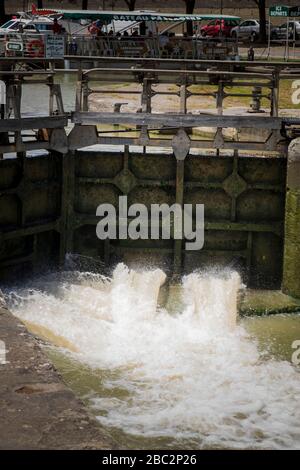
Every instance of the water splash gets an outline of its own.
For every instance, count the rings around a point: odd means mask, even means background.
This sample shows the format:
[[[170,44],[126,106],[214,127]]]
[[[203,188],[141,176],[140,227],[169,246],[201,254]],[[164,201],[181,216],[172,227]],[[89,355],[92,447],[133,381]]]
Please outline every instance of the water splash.
[[[262,359],[257,346],[242,327],[236,324],[238,294],[242,284],[237,273],[231,272],[216,274],[193,274],[185,278],[180,289],[182,301],[177,313],[171,315],[167,310],[157,307],[159,291],[166,278],[161,270],[135,272],[122,265],[118,265],[111,280],[98,275],[80,273],[65,276],[63,280],[52,277],[41,280],[35,289],[19,290],[8,296],[9,306],[19,318],[52,333],[51,340],[65,338],[65,345],[77,359],[95,369],[99,369],[99,380],[104,382],[105,394],[92,398],[92,406],[99,411],[99,419],[103,425],[119,428],[128,433],[146,437],[167,437],[176,440],[189,441],[194,448],[298,448],[300,443],[300,375],[288,362]]]
[[[195,316],[199,321],[199,327],[215,331],[223,328],[232,330],[236,327],[237,315],[238,294],[242,286],[240,276],[235,272],[224,272],[222,276],[214,274],[193,274],[186,277],[183,282],[184,292],[184,299],[191,309],[191,317]]]

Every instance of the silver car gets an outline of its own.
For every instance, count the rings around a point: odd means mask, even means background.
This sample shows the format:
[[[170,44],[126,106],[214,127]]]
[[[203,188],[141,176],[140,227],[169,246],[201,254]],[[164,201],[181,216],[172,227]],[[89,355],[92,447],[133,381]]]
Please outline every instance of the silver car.
[[[287,38],[287,34],[288,34],[289,39],[300,39],[300,21],[296,21],[292,20],[294,21],[289,21],[288,26],[287,24],[287,22],[278,27],[273,29],[271,33],[271,38],[274,40],[278,39],[279,40],[283,40]],[[289,29],[287,33],[287,30],[287,26]]]
[[[238,26],[232,29],[231,33],[231,37],[233,38],[237,38],[243,40],[251,40],[249,41],[254,42],[259,38],[260,32],[260,21],[256,19],[251,19],[243,21]],[[268,28],[272,27],[269,22],[266,22]]]

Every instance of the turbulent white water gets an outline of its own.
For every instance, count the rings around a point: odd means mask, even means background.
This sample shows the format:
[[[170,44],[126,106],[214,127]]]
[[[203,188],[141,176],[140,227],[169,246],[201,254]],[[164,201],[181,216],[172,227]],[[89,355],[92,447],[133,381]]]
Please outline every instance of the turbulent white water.
[[[99,419],[102,424],[119,428],[128,433],[146,437],[163,437],[192,442],[195,448],[300,448],[300,373],[287,362],[265,359],[259,353],[256,345],[241,326],[236,326],[237,295],[241,287],[239,274],[229,272],[217,275],[192,274],[184,279],[181,289],[183,307],[175,315],[157,306],[159,291],[166,275],[160,270],[139,272],[130,271],[123,265],[118,265],[111,280],[89,274],[79,274],[58,281],[54,276],[41,280],[37,288],[18,290],[9,296],[9,305],[15,314],[23,320],[42,327],[53,335],[64,339],[77,359],[96,369],[102,370],[101,377],[105,388],[111,392],[93,399],[93,405],[99,412]],[[124,393],[114,393],[121,389]]]

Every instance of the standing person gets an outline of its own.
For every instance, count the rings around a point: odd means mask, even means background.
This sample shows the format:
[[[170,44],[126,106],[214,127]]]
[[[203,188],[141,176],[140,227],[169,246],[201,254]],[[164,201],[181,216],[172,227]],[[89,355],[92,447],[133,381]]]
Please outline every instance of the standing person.
[[[92,36],[96,36],[98,35],[100,30],[96,21],[94,21],[88,28],[89,32]]]
[[[62,28],[60,24],[58,22],[57,18],[55,18],[52,26],[52,30],[54,34],[61,34],[62,30]]]

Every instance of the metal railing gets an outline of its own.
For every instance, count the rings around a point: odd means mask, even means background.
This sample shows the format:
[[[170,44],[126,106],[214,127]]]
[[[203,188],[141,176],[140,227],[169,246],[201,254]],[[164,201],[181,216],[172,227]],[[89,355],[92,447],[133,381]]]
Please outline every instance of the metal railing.
[[[74,56],[99,57],[157,58],[184,59],[195,60],[199,59],[214,60],[236,60],[238,56],[238,44],[236,40],[224,38],[197,38],[176,36],[172,37],[163,36],[149,37],[102,36],[82,35],[75,35],[71,36],[65,35],[41,34],[37,32],[23,33],[16,32],[3,35],[0,39],[0,56],[5,57],[44,58],[58,58],[62,58],[66,55]],[[57,43],[49,48],[47,44],[50,40]]]
[[[98,37],[92,36],[75,36],[67,38],[67,54],[71,56],[102,57],[158,58],[187,59],[235,60],[238,56],[238,45],[236,41],[224,38],[188,38],[175,36],[170,38],[165,36],[155,37],[119,37],[106,35]]]

